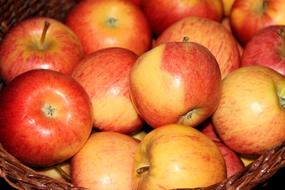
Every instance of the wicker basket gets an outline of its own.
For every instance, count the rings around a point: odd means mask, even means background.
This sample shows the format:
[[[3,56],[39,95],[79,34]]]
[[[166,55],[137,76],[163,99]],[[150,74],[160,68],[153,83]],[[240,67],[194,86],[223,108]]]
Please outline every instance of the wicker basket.
[[[281,178],[285,173],[285,142],[278,146],[265,152],[255,161],[249,165],[242,171],[218,184],[205,188],[196,188],[196,190],[200,189],[207,190],[236,190],[259,189],[285,189],[285,182],[282,182]],[[0,43],[5,35],[15,24],[24,19],[37,16],[46,16],[61,20],[65,18],[67,12],[76,4],[78,0],[0,0]],[[0,143],[0,189],[23,189],[27,190],[42,189],[44,190],[49,189],[57,190],[58,189],[83,189],[85,188],[76,187],[69,183],[61,182],[40,174],[28,167],[22,164],[16,159],[4,150]],[[0,81],[0,90],[4,83]]]

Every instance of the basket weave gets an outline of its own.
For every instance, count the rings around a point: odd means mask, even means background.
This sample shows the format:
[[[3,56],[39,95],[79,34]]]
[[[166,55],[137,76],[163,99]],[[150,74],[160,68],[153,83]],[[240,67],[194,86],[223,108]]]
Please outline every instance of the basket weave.
[[[276,147],[263,153],[258,159],[248,166],[242,171],[218,184],[204,188],[195,188],[195,190],[239,190],[260,189],[272,189],[268,183],[268,181],[272,181],[278,172],[284,172],[280,175],[284,175],[285,157],[285,142]],[[54,18],[62,21],[65,18],[66,14],[79,0],[0,0],[0,43],[7,32],[17,23],[26,18],[38,16],[45,16]],[[7,184],[7,188],[10,187],[14,189],[33,190],[45,190],[49,189],[56,190],[82,190],[85,188],[76,187],[70,183],[58,181],[38,173],[30,168],[24,165],[6,151],[0,143],[0,179],[0,189],[2,189],[1,182],[2,178]],[[0,80],[0,91],[3,84]],[[284,187],[277,186],[279,189]],[[280,183],[279,177],[277,183]],[[191,189],[183,189],[187,190]]]

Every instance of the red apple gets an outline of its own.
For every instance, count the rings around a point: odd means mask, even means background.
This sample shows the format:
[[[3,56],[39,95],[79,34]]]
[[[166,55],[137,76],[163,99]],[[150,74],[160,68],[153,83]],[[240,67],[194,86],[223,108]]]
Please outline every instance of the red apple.
[[[268,149],[272,148],[285,140],[285,102],[285,77],[274,70],[260,65],[242,67],[229,74],[222,82],[222,93],[219,105],[212,118],[216,130],[223,142],[229,147],[236,152],[247,155],[259,155]]]
[[[227,177],[229,177],[244,169],[244,164],[239,155],[232,150],[222,142],[218,136],[216,134],[213,124],[210,122],[206,122],[201,131],[201,132],[209,137],[217,146],[221,152],[225,161],[227,174]]]
[[[240,56],[236,40],[230,32],[220,23],[204,18],[190,16],[183,19],[175,23],[166,29],[158,38],[155,43],[156,46],[163,43],[173,41],[179,42],[184,41],[189,41],[198,43],[208,48],[215,57],[219,65],[221,72],[223,78],[229,73],[236,69],[240,67]]]
[[[226,169],[224,160],[222,155],[215,143],[205,135],[196,129],[188,126],[174,124],[170,124],[154,129],[146,135],[139,145],[135,155],[134,182],[133,189],[140,190],[176,189],[183,188],[205,187],[220,182],[226,178]]]
[[[21,73],[34,69],[49,69],[68,74],[70,74],[77,63],[83,56],[83,51],[78,37],[66,26],[58,21],[49,18],[39,17],[25,20],[19,23],[7,33],[0,46],[0,72],[1,78],[8,82]]]
[[[218,64],[215,58],[207,48],[199,44],[191,42],[170,42],[156,47],[139,57],[132,69],[130,75],[130,88],[133,101],[139,113],[148,124],[153,127],[158,127],[165,124],[174,123],[179,123],[187,125],[196,126],[212,114],[218,105],[220,97],[221,83],[221,76]]]
[[[285,24],[285,0],[235,0],[232,6],[230,16],[230,21],[231,27],[237,38],[243,46],[246,45],[249,40],[261,29],[267,26],[272,25],[281,25]]]
[[[151,37],[152,39],[151,31],[146,18],[141,9],[130,1],[122,0],[98,0],[94,1],[80,1],[69,13],[67,17],[66,23],[79,37],[83,46],[85,53],[88,54],[100,49],[108,47],[120,47],[128,49],[139,55],[148,50],[151,46]]]
[[[93,133],[83,148],[73,157],[71,161],[71,165],[72,183],[77,186],[84,187],[89,189],[116,190],[132,190],[132,173],[134,165],[134,156],[138,145],[138,141],[131,137],[126,135],[114,132],[96,132],[98,133]]]
[[[128,0],[139,6],[141,6],[141,4],[143,0]]]
[[[88,96],[84,89],[70,76],[56,71],[39,69],[41,70],[31,70],[19,75],[15,78],[1,91],[0,98],[0,142],[6,150],[20,160],[21,162],[30,166],[50,166],[64,161],[73,156],[82,147],[89,137],[92,127],[92,115],[91,104]]]
[[[207,18],[218,21],[222,20],[223,14],[223,5],[221,0],[197,0],[193,1],[193,0],[188,1],[182,0],[142,0],[142,7],[147,17],[154,32],[158,35],[164,31],[167,27],[181,19],[188,16],[197,16]]]
[[[242,66],[255,65],[262,65],[271,68],[284,75],[285,75],[285,25],[278,25],[274,26],[269,26],[262,29],[249,41],[244,50],[244,53],[242,57]]]
[[[81,61],[73,71],[72,75],[84,88],[88,94],[92,102],[94,126],[97,130],[104,131],[114,131],[124,133],[129,133],[137,130],[142,126],[142,122],[135,109],[130,98],[129,85],[129,79],[130,71],[138,56],[129,50],[121,48],[106,48],[97,51],[91,54]]]

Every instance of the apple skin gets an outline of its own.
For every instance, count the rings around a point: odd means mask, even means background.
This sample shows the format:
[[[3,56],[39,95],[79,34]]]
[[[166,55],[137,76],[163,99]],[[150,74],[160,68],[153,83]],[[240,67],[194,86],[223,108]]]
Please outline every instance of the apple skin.
[[[244,50],[244,53],[242,57],[242,66],[255,65],[262,65],[270,68],[278,72],[283,75],[285,75],[285,58],[284,60],[285,54],[285,26],[283,25],[275,25],[273,26],[269,26],[262,29],[249,41]]]
[[[217,21],[221,21],[223,14],[223,5],[221,0],[190,0],[186,1],[182,0],[143,0],[141,6],[146,15],[154,33],[158,35],[164,31],[168,27],[172,24],[185,17],[190,16],[197,16],[206,18],[211,19]]]
[[[226,166],[222,155],[215,143],[205,135],[196,129],[191,127],[175,124],[169,124],[153,130],[146,135],[139,145],[135,157],[134,184],[134,189],[141,190],[173,189],[184,188],[205,187],[219,182],[226,178]]]
[[[236,37],[240,42],[242,46],[245,46],[252,37],[261,29],[267,26],[272,25],[285,25],[285,2],[282,0],[236,0],[232,6],[231,12],[229,16],[230,20],[231,27]]]
[[[134,155],[139,143],[137,140],[127,135],[115,132],[98,132],[92,134],[84,147],[72,158],[71,163],[71,167],[72,183],[77,186],[84,187],[89,189],[120,190],[132,190],[132,173],[134,165]]]
[[[81,1],[68,13],[66,23],[78,36],[83,46],[85,54],[89,54],[100,49],[110,47],[120,47],[128,49],[139,55],[151,48],[152,37],[151,30],[146,17],[141,9],[136,5],[129,1],[121,0],[98,0],[94,1]]]
[[[134,64],[138,56],[131,51],[123,48],[105,48],[92,53],[78,63],[71,76],[82,85],[88,94],[92,102],[94,125],[95,128],[100,131],[112,131],[129,134],[130,133],[136,131],[141,128],[143,122],[140,117],[139,117],[130,97],[129,82],[131,68]]]
[[[221,0],[223,1],[224,15],[225,17],[224,18],[229,16],[231,11],[231,9],[235,0]]]
[[[258,65],[254,66],[243,67],[229,74],[223,81],[222,94],[219,105],[212,118],[215,129],[222,140],[226,145],[236,152],[246,155],[260,155],[262,152],[279,144],[285,140],[285,117],[284,102],[283,102],[285,95],[285,77],[272,69],[263,66]]]
[[[229,177],[239,172],[244,169],[244,164],[239,155],[232,150],[223,143],[217,135],[213,125],[210,120],[204,123],[204,124],[202,127],[201,132],[210,138],[217,146],[221,152],[225,161],[227,174],[227,177]]]
[[[0,142],[6,150],[17,158],[23,163],[29,166],[40,167],[52,166],[52,165],[63,162],[73,156],[84,144],[87,140],[92,130],[92,110],[91,103],[87,94],[83,89],[71,76],[50,70],[38,69],[29,71],[19,75],[15,78],[1,91],[0,98]]]
[[[0,46],[0,72],[1,78],[5,80],[6,83],[10,82],[13,78],[22,73],[34,69],[48,69],[58,71],[63,73],[70,74],[77,63],[84,55],[82,47],[78,37],[68,27],[56,20],[49,18],[39,17],[25,20],[19,23],[7,33]],[[41,38],[46,20],[50,24],[49,26],[43,43],[41,43]]]
[[[139,114],[150,126],[155,128],[170,123],[178,123],[186,125],[196,126],[212,114],[218,106],[221,92],[221,75],[217,61],[207,48],[199,44],[191,42],[169,42],[156,47],[140,56],[131,70],[130,75],[130,89],[133,102]]]
[[[240,67],[240,56],[236,40],[230,32],[220,23],[204,18],[190,16],[183,19],[173,24],[166,29],[158,38],[155,43],[155,46],[162,44],[162,43],[174,41],[176,42],[187,41],[199,43],[209,49],[210,51],[215,57],[219,65],[223,79],[228,73]]]

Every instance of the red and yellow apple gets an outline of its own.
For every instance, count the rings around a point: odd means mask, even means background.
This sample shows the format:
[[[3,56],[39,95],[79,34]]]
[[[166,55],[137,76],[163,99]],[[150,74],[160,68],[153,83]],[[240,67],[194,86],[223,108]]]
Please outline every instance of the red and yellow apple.
[[[155,43],[155,46],[167,42],[174,41],[178,42],[185,41],[195,42],[200,44],[208,48],[215,57],[219,65],[223,79],[228,73],[240,67],[240,56],[236,40],[230,32],[220,23],[204,18],[190,16],[183,19],[173,24],[166,29],[158,38]]]
[[[146,15],[154,33],[158,35],[164,31],[168,27],[172,24],[185,17],[190,16],[197,16],[206,18],[211,19],[217,21],[221,21],[223,14],[223,5],[221,0],[187,0],[189,1],[181,0],[143,0],[141,4],[143,10]]]
[[[250,39],[261,29],[267,26],[272,25],[281,25],[285,24],[285,0],[235,0],[231,10],[230,16],[230,21],[231,27],[235,35],[240,42],[243,46],[247,44]]]
[[[98,132],[92,134],[83,148],[72,158],[71,163],[71,167],[72,183],[77,186],[84,187],[90,189],[115,190],[132,190],[132,173],[134,165],[134,158],[135,152],[138,146],[138,141],[130,136],[119,133],[113,132]]]
[[[58,71],[63,73],[70,74],[77,63],[83,56],[83,50],[78,38],[67,26],[56,20],[49,18],[39,17],[25,20],[19,23],[9,31],[1,43],[0,48],[0,77],[9,83],[13,78],[22,73],[34,69],[48,69]]]
[[[41,167],[48,166],[63,162],[71,157],[80,150],[90,135],[92,128],[92,109],[90,100],[87,94],[81,85],[74,80],[71,76],[55,71],[43,69],[38,69],[25,72],[19,75],[10,82],[0,93],[0,142],[7,151],[18,159],[23,163],[29,166],[37,166]]]
[[[140,56],[131,70],[130,75],[130,88],[132,100],[138,112],[144,120],[152,127],[158,127],[165,124],[174,123],[178,123],[187,125],[196,126],[211,115],[217,107],[220,98],[221,82],[221,76],[218,64],[215,58],[207,48],[199,44],[191,42],[170,42],[158,46]]]
[[[129,50],[121,48],[105,48],[90,54],[77,64],[71,76],[82,85],[88,94],[92,102],[94,125],[95,128],[100,131],[113,131],[127,134],[138,130],[142,126],[142,121],[136,111],[130,98],[129,81],[130,75],[130,71],[138,56],[136,54]]]
[[[243,56],[242,57],[242,66],[255,65],[262,65],[270,68],[275,70],[285,76],[285,25],[275,25],[273,26],[269,26],[262,29],[249,41],[245,47]]]
[[[120,47],[128,49],[139,55],[148,50],[151,46],[152,36],[149,24],[142,10],[130,1],[122,0],[98,0],[94,1],[81,1],[67,14],[66,24],[76,33],[80,40],[86,55],[100,49],[110,47]]]
[[[169,124],[153,130],[146,135],[139,145],[135,155],[134,182],[133,189],[140,190],[174,189],[183,188],[205,187],[220,182],[226,178],[226,166],[222,155],[215,143],[205,135],[193,127],[175,124]]]
[[[222,89],[222,93],[219,105],[212,118],[215,129],[220,137],[226,145],[236,152],[246,155],[259,155],[264,151],[279,144],[285,140],[285,111],[284,107],[285,93],[285,77],[277,72],[267,67],[258,65],[252,66],[242,67],[229,74],[223,81]]]

